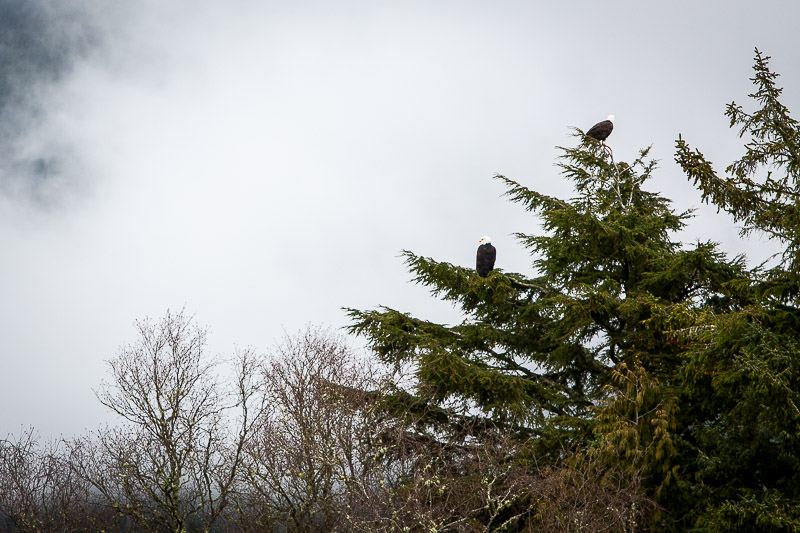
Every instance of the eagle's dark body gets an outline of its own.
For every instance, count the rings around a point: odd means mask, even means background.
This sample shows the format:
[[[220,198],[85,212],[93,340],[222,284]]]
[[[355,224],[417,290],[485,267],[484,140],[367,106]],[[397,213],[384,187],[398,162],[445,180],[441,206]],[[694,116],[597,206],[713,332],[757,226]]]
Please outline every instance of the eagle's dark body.
[[[610,120],[605,120],[598,123],[593,126],[584,134],[588,137],[590,137],[602,142],[606,140],[611,133],[613,129],[613,122]]]
[[[496,257],[496,248],[489,242],[482,244],[478,247],[476,261],[476,270],[479,276],[486,277],[493,270]]]

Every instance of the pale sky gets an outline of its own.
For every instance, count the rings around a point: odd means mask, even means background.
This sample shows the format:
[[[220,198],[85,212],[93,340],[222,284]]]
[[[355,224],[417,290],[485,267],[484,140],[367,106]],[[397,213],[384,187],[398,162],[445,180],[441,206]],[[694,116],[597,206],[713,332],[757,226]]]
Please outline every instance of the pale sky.
[[[568,197],[573,194],[554,166],[558,145],[571,145],[570,126],[585,129],[613,112],[617,121],[609,142],[617,159],[630,160],[648,144],[661,165],[649,187],[659,189],[680,209],[701,208],[682,240],[714,239],[729,253],[747,251],[760,261],[770,248],[759,236],[743,243],[726,217],[699,205],[699,197],[673,162],[674,141],[679,133],[722,169],[742,151],[723,111],[732,99],[749,109],[754,46],[771,56],[787,106],[800,118],[800,2],[633,2],[401,1],[280,2],[0,0],[0,420],[0,437],[33,424],[43,435],[79,434],[110,419],[91,391],[106,377],[106,363],[122,344],[135,341],[134,320],[185,307],[199,324],[210,326],[210,351],[227,355],[236,345],[266,352],[285,334],[315,323],[336,329],[348,324],[341,307],[369,308],[385,305],[440,322],[459,321],[459,315],[412,282],[398,254],[403,249],[472,268],[479,237],[490,234],[498,250],[497,267],[531,275],[530,258],[510,234],[539,232],[538,221],[500,196],[505,190],[491,177],[498,172],[544,193]]]

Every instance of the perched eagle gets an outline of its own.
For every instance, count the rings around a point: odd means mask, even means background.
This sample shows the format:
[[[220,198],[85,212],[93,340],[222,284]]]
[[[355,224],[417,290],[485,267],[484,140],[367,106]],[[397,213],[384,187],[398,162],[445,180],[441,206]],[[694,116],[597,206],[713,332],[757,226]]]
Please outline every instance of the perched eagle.
[[[480,244],[477,251],[476,264],[476,270],[479,276],[486,277],[493,269],[496,257],[496,248],[491,243],[490,237],[484,236],[479,241]]]
[[[598,123],[593,126],[585,133],[586,137],[590,137],[599,141],[604,142],[612,132],[613,128],[614,115],[609,115],[607,119]]]

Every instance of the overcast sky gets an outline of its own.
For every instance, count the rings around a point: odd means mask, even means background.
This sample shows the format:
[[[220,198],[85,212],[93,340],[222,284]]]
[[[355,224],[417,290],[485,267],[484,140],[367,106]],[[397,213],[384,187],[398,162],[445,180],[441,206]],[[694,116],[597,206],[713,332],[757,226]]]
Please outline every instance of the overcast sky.
[[[133,321],[185,307],[199,324],[210,326],[210,351],[225,354],[238,345],[266,351],[285,334],[315,323],[340,328],[348,323],[341,307],[370,308],[383,304],[444,323],[459,319],[453,309],[412,284],[398,253],[404,249],[472,268],[478,238],[489,234],[498,248],[497,267],[532,275],[529,259],[510,233],[540,231],[536,220],[500,196],[505,190],[491,177],[498,172],[542,192],[567,197],[573,194],[554,166],[558,146],[573,143],[569,127],[587,128],[614,112],[617,126],[609,141],[617,159],[629,160],[650,143],[661,165],[649,187],[661,189],[681,209],[702,207],[682,240],[715,239],[730,253],[748,251],[761,260],[770,246],[761,239],[741,242],[732,223],[705,206],[673,162],[674,141],[679,133],[723,169],[742,149],[723,112],[732,99],[749,107],[754,46],[771,56],[788,107],[800,117],[800,2],[633,2],[528,2],[406,1],[400,2],[130,1],[0,0],[0,437],[32,424],[44,435],[83,433],[109,418],[92,393],[106,375],[106,362],[123,343],[136,341]]]

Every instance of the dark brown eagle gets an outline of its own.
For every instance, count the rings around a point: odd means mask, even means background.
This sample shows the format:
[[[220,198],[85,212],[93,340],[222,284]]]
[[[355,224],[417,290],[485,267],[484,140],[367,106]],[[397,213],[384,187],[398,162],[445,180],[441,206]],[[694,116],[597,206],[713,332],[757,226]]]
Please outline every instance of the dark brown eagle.
[[[477,251],[476,264],[476,270],[479,276],[486,277],[493,269],[496,257],[496,248],[491,243],[490,237],[484,236],[479,241],[480,244]]]
[[[613,128],[614,115],[609,115],[607,119],[598,123],[593,126],[585,133],[586,137],[590,137],[599,141],[604,142],[612,132]]]

